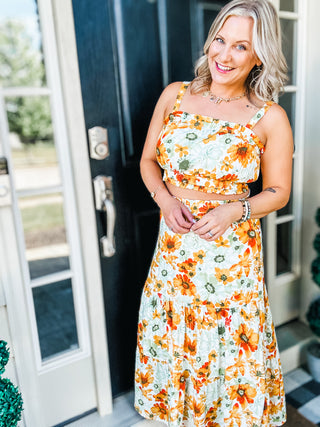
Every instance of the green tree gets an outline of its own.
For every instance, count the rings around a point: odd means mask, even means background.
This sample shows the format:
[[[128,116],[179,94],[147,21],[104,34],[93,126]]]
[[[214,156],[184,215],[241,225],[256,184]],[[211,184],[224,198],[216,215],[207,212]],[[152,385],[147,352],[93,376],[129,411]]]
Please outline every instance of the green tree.
[[[19,87],[23,86],[32,87],[38,87],[45,85],[45,70],[42,55],[40,49],[35,46],[24,25],[20,22],[8,20],[0,24],[0,84],[4,87]],[[22,142],[29,143],[33,143],[39,140],[43,140],[52,139],[52,132],[50,108],[47,97],[39,96],[28,96],[22,97],[6,98],[10,131],[15,132],[19,135]]]

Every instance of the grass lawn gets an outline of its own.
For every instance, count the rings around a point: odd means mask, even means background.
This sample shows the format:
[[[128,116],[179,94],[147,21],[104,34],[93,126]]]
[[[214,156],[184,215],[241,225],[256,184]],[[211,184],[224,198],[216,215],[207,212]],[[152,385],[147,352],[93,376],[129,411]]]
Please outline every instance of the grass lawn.
[[[56,148],[52,140],[47,142],[38,142],[34,144],[23,144],[23,149],[16,149],[12,150],[12,155],[15,166],[20,167],[24,167],[38,165],[51,165],[57,163],[57,157]]]
[[[62,203],[42,204],[41,202],[37,205],[28,207],[21,208],[21,212],[24,229],[25,233],[36,230],[41,231],[46,230],[52,227],[60,226],[64,226],[64,217]]]

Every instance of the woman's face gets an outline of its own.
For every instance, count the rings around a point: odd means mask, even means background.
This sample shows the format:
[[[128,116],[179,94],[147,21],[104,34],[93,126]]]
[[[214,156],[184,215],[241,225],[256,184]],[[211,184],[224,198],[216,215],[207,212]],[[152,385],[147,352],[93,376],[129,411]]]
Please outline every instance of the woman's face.
[[[226,87],[235,91],[240,90],[244,90],[246,80],[250,72],[255,65],[261,65],[261,61],[258,60],[252,46],[253,21],[252,17],[230,16],[218,32],[215,38],[211,44],[208,53],[208,61],[212,79],[213,87],[220,85],[225,85]]]

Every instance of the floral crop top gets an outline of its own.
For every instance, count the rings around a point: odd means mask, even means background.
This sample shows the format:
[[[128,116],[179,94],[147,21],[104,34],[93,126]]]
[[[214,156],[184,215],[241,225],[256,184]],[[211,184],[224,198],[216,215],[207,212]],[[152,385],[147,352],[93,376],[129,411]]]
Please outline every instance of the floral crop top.
[[[252,129],[270,108],[273,102],[266,102],[262,108],[254,115],[247,125],[243,125],[209,117],[185,112],[179,110],[182,98],[190,83],[184,81],[179,92],[172,112],[166,118],[158,139],[156,149],[157,161],[164,171],[163,180],[179,187],[212,193],[223,194],[240,194],[246,192],[248,188],[247,184],[258,179],[260,167],[260,157],[264,150],[264,146]]]

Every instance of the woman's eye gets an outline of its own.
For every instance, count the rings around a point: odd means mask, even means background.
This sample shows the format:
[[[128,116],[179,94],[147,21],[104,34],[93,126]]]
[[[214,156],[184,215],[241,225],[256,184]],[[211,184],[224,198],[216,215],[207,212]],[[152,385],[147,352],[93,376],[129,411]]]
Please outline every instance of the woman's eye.
[[[243,45],[237,45],[237,49],[240,50],[246,50],[246,47]]]
[[[215,39],[218,43],[223,43],[223,39],[222,39],[218,37]]]

